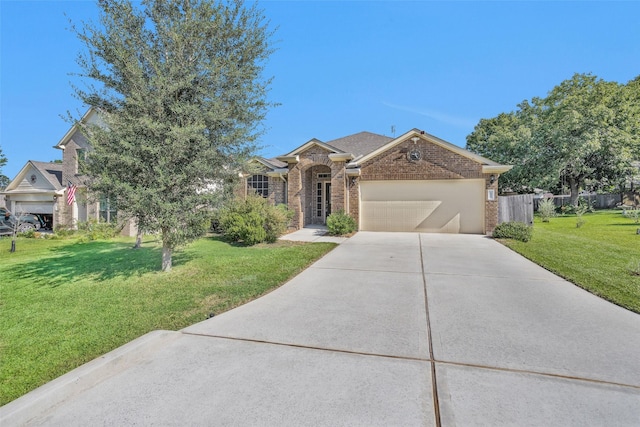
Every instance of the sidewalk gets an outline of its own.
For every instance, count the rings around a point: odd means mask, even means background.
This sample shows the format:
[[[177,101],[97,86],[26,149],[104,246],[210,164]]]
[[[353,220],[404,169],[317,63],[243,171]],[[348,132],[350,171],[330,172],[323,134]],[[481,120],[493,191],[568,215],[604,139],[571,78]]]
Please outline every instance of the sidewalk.
[[[348,239],[345,237],[328,236],[327,226],[315,225],[311,225],[280,237],[280,240],[298,241],[307,242],[330,242],[340,244]]]

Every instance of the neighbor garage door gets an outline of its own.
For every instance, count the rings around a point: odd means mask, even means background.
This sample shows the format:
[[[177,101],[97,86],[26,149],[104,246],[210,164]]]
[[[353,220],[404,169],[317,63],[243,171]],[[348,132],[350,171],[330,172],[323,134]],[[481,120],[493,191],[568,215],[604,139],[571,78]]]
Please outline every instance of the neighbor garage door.
[[[485,184],[484,180],[461,180],[397,181],[365,181],[360,183],[360,228],[364,231],[409,231],[455,233],[484,233],[484,198]]]
[[[53,214],[53,209],[54,205],[53,202],[16,202],[15,209],[16,213],[26,213],[37,214],[35,213],[44,214]]]

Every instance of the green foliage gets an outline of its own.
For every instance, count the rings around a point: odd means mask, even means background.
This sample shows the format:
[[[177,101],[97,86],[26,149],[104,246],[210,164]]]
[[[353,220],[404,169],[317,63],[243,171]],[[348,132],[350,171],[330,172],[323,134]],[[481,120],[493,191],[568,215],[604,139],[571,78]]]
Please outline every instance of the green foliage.
[[[2,168],[6,165],[7,161],[7,160],[6,156],[2,153],[2,149],[0,146],[0,190],[2,190],[8,185],[10,181],[8,177],[2,174]]]
[[[501,114],[494,118],[481,120],[467,139],[467,148],[501,163],[514,165],[513,169],[502,176],[500,182],[500,190],[508,189],[518,192],[527,192],[534,188],[556,189],[561,191],[566,184],[571,194],[571,203],[575,204],[581,187],[588,178],[596,188],[624,182],[631,171],[631,162],[640,154],[640,133],[637,126],[640,121],[640,93],[638,79],[625,85],[601,80],[590,74],[577,74],[552,89],[545,98],[534,98],[530,101],[523,101],[515,112]]]
[[[218,219],[220,228],[225,238],[230,241],[243,243],[248,246],[263,242],[273,243],[285,232],[293,214],[285,205],[273,206],[263,197],[256,195],[251,195],[244,199],[235,199],[229,202],[220,212]]]
[[[538,212],[543,222],[549,222],[550,218],[554,217],[556,214],[556,207],[554,202],[552,198],[548,198],[541,201],[538,206]]]
[[[36,232],[34,229],[29,229],[28,231],[19,233],[17,235],[18,237],[31,238],[35,238],[37,233]]]
[[[633,210],[625,210],[623,211],[623,215],[633,220],[636,224],[640,223],[640,210],[636,209],[631,209]]]
[[[59,225],[55,227],[54,232],[54,239],[63,239],[71,237],[75,235],[77,231],[73,228],[67,225]]]
[[[336,212],[331,214],[327,218],[327,225],[329,234],[334,235],[346,235],[354,232],[357,228],[357,224],[354,218],[344,212],[344,210],[340,210]]]
[[[494,229],[493,234],[493,238],[504,239],[512,239],[524,242],[528,242],[531,238],[532,234],[532,227],[524,223],[520,222],[505,222],[500,224]]]
[[[85,240],[89,240],[110,239],[116,237],[122,229],[122,226],[115,223],[110,223],[99,221],[95,219],[91,219],[87,221],[78,223],[78,232]]]
[[[262,12],[255,5],[245,9],[242,1],[218,2],[211,0],[145,0],[141,4],[126,0],[103,0],[98,3],[100,10],[100,25],[86,24],[76,33],[87,49],[78,57],[83,76],[93,81],[87,90],[74,88],[81,101],[99,111],[100,120],[80,125],[92,148],[87,159],[85,172],[92,177],[89,187],[93,192],[105,194],[117,202],[118,209],[136,217],[139,228],[145,232],[160,232],[164,247],[163,270],[169,270],[172,249],[200,237],[207,227],[203,227],[212,209],[220,204],[229,187],[233,186],[244,163],[256,151],[256,141],[263,131],[260,125],[270,104],[266,96],[271,80],[262,75],[265,63],[272,51],[267,42],[272,33],[267,28]]]

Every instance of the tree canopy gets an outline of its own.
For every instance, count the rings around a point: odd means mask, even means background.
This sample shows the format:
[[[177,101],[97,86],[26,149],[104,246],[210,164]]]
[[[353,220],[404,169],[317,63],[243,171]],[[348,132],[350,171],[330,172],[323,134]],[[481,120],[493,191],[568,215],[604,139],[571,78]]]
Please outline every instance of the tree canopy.
[[[2,168],[6,165],[7,161],[7,160],[6,156],[2,153],[2,149],[0,146],[0,190],[4,189],[9,183],[10,182],[9,178],[2,174]]]
[[[492,119],[482,119],[467,138],[467,148],[501,163],[514,165],[513,169],[501,176],[501,191],[507,189],[518,192],[528,192],[534,188],[561,191],[565,185],[570,191],[572,204],[577,202],[579,191],[588,181],[593,188],[609,186],[624,186],[624,182],[630,173],[632,161],[640,156],[640,89],[640,76],[626,85],[605,81],[590,74],[575,74],[572,78],[562,82],[551,90],[546,97],[523,101],[515,112],[503,113]]]
[[[92,191],[106,195],[117,204],[118,210],[133,215],[143,230],[161,232],[163,247],[163,270],[170,270],[172,252],[177,246],[201,236],[211,207],[215,205],[225,184],[237,176],[238,167],[255,152],[257,141],[262,132],[261,123],[271,105],[266,97],[271,80],[263,76],[264,65],[272,51],[269,40],[272,34],[260,10],[255,5],[247,9],[241,0],[218,2],[211,0],[143,0],[139,9],[128,0],[99,0],[100,24],[86,23],[74,31],[87,49],[78,58],[86,88],[74,87],[77,96],[98,112],[103,122],[98,125],[83,125],[92,149],[85,164],[89,187]]]

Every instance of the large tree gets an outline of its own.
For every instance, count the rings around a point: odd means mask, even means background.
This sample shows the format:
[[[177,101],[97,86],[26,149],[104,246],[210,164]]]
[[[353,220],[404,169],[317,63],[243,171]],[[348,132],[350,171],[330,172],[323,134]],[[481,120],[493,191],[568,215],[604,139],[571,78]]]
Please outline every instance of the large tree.
[[[247,9],[241,0],[218,2],[211,0],[143,0],[139,9],[128,0],[99,0],[100,24],[84,24],[76,33],[87,49],[78,56],[86,88],[73,87],[79,98],[98,111],[103,123],[85,127],[92,150],[85,165],[91,191],[106,195],[117,204],[119,210],[134,215],[143,230],[160,232],[163,244],[162,268],[165,272],[171,268],[172,253],[175,248],[202,235],[209,210],[217,201],[223,185],[237,175],[240,165],[255,152],[257,139],[262,133],[261,122],[271,104],[266,100],[270,79],[263,76],[265,62],[271,53],[270,40],[272,33],[260,10],[255,5]]]
[[[638,155],[640,143],[637,127],[640,119],[638,112],[638,91],[631,89],[632,81],[627,86],[601,80],[591,74],[577,74],[553,88],[545,98],[536,98],[521,103],[516,111],[508,114],[502,114],[495,118],[481,121],[467,138],[467,148],[502,163],[513,164],[514,168],[504,175],[503,187],[516,191],[529,191],[534,187],[550,189],[566,185],[570,191],[572,203],[576,204],[580,188],[589,179],[596,183],[620,182],[628,173],[631,161]]]
[[[2,168],[6,165],[7,161],[7,159],[4,155],[2,151],[2,148],[0,146],[0,190],[4,189],[9,183],[9,178],[2,174]]]

